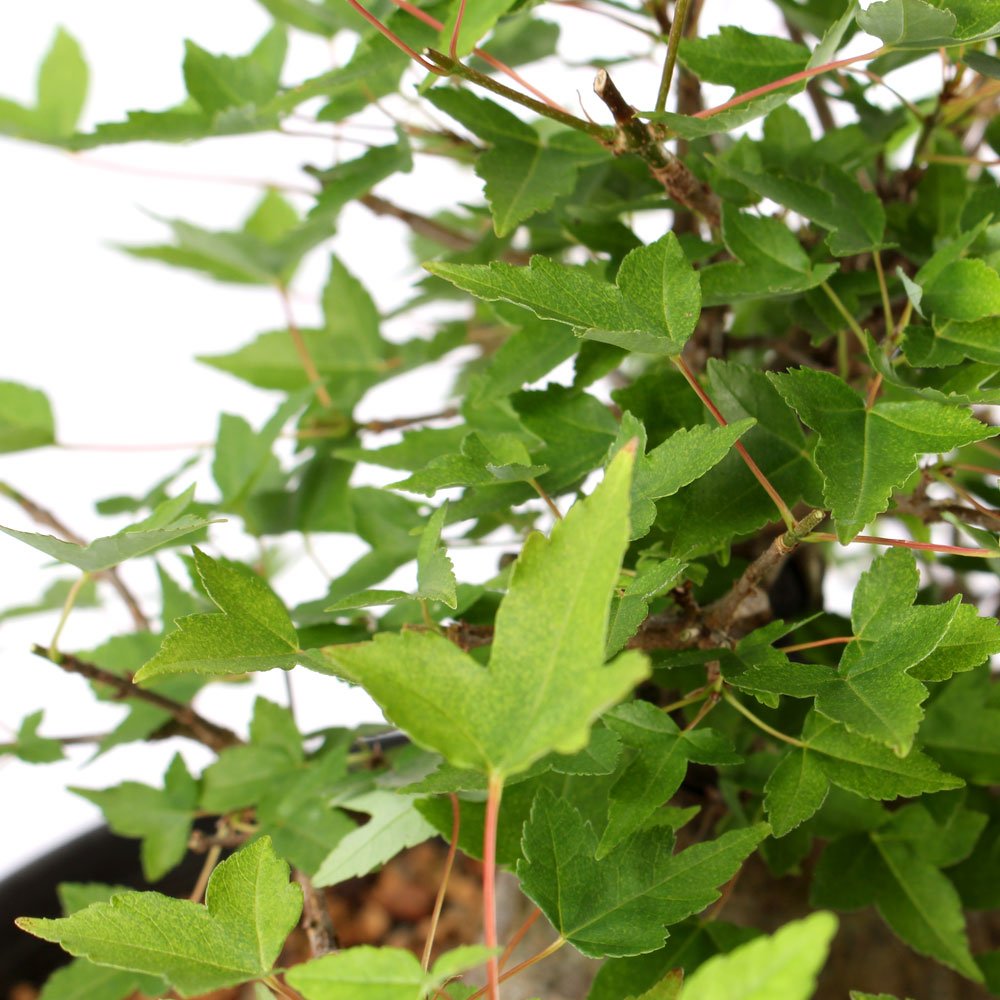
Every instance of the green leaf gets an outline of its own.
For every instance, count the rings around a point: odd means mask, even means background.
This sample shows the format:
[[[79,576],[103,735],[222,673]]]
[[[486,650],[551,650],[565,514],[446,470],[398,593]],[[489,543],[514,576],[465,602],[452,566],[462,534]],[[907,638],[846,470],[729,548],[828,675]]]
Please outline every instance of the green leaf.
[[[954,618],[932,652],[909,671],[910,675],[922,681],[938,682],[946,680],[956,673],[967,671],[979,666],[986,658],[1000,652],[1000,623],[994,618],[978,616],[975,605],[962,603],[958,607]]]
[[[447,513],[446,502],[429,518],[423,531],[417,553],[417,591],[412,594],[404,591],[384,590],[366,590],[341,600],[325,609],[332,612],[375,605],[394,604],[405,600],[438,601],[453,609],[457,607],[456,581],[452,564],[440,537]]]
[[[731,86],[738,92],[751,90],[804,69],[811,55],[804,45],[773,36],[757,35],[735,26],[723,25],[715,36],[682,39],[677,56],[687,68],[704,82]]]
[[[368,292],[335,255],[331,260],[330,275],[323,294],[325,326],[318,329],[304,328],[300,333],[319,374],[336,404],[348,413],[371,386],[393,374],[399,374],[400,365],[389,362],[394,349],[381,336],[379,314]],[[200,356],[198,360],[261,388],[292,392],[311,388],[289,330],[280,330],[262,334],[249,344],[229,354]]]
[[[705,267],[699,272],[705,306],[718,305],[735,301],[802,292],[814,287],[827,279],[838,267],[834,264],[813,266],[797,237],[777,218],[761,217],[738,211],[727,204],[723,206],[722,231],[723,239],[738,261],[726,261]]]
[[[432,495],[440,489],[457,486],[482,488],[529,480],[549,471],[546,465],[534,464],[523,440],[512,435],[483,435],[473,431],[462,440],[459,453],[445,454],[403,480],[390,484],[391,488]]]
[[[881,39],[886,45],[895,48],[931,49],[958,43],[953,37],[956,26],[956,16],[948,10],[933,6],[923,0],[879,0],[858,14],[857,21],[862,30]]]
[[[969,412],[930,401],[877,402],[868,410],[863,399],[834,374],[799,367],[778,375],[768,373],[771,381],[804,422],[820,434],[814,457],[824,477],[824,497],[836,521],[838,539],[845,544],[889,506],[892,490],[899,488],[916,469],[919,456],[928,453],[941,453],[994,435],[997,431],[975,419]]]
[[[652,600],[680,582],[687,565],[679,559],[669,558],[644,569],[631,579],[619,598],[613,603],[610,616],[606,654],[609,658],[621,650],[647,617],[649,605]]]
[[[439,751],[454,766],[505,776],[524,770],[551,750],[571,754],[587,745],[592,720],[627,694],[649,671],[644,657],[626,653],[607,667],[603,666],[608,609],[627,540],[627,501],[633,461],[626,450],[610,466],[604,481],[588,499],[575,505],[547,539],[538,533],[529,537],[515,567],[508,592],[498,611],[488,670],[442,636],[430,633],[379,634],[371,643],[336,647],[327,653],[331,669],[365,688],[389,716],[420,745]]]
[[[780,997],[784,1000],[808,1000],[816,989],[818,975],[826,959],[832,939],[837,929],[837,920],[831,913],[820,912],[787,924],[770,937],[763,937],[745,944],[730,953],[712,958],[700,966],[685,982],[682,997],[688,996],[694,1000],[769,1000]]]
[[[94,574],[115,566],[129,559],[144,555],[170,544],[178,539],[218,522],[182,513],[193,499],[194,486],[184,493],[159,505],[149,517],[112,535],[99,538],[87,545],[80,545],[47,535],[21,531],[1,526],[0,531],[16,538],[58,560],[75,566],[87,573]]]
[[[0,381],[0,453],[26,450],[55,443],[55,431],[53,415],[48,398],[43,392],[14,382]]]
[[[587,268],[565,266],[536,255],[527,269],[494,262],[487,266],[441,263],[426,263],[426,270],[479,297],[490,301],[505,300],[529,309],[538,316],[571,326],[583,336],[641,353],[678,354],[694,329],[702,306],[697,274],[691,268],[674,234],[670,232],[654,243],[631,251],[623,261],[615,285],[596,279]]]
[[[134,257],[160,261],[169,265],[194,270],[223,282],[266,285],[287,284],[291,279],[304,253],[330,232],[311,234],[308,224],[297,221],[295,227],[283,226],[280,230],[262,229],[257,225],[263,209],[272,213],[281,199],[275,193],[267,193],[239,230],[208,230],[181,220],[160,219],[171,229],[175,243],[163,245],[134,245],[120,246],[123,251]]]
[[[435,835],[436,831],[414,807],[414,800],[408,796],[387,791],[375,790],[339,803],[346,809],[370,814],[369,821],[346,835],[323,860],[313,879],[316,886],[334,885],[349,878],[365,875],[406,848],[419,844]]]
[[[757,422],[751,418],[740,420],[723,427],[703,425],[681,429],[643,456],[637,464],[632,489],[631,529],[633,538],[641,537],[649,532],[656,518],[656,500],[676,494],[679,490],[700,478],[719,463],[730,451],[734,443]]]
[[[804,82],[798,82],[706,118],[690,116],[669,112],[643,113],[642,117],[650,120],[663,122],[679,136],[694,139],[734,130],[758,118],[787,103],[789,99],[804,88]],[[846,33],[853,25],[858,5],[856,0],[850,0],[840,17],[831,22],[824,17],[825,33],[806,64],[806,68],[812,68],[826,64],[832,60]],[[749,57],[743,52],[741,59],[744,63]],[[776,78],[772,77],[767,82],[771,82]]]
[[[447,979],[484,962],[491,952],[478,946],[463,946],[440,956],[428,973],[423,970],[419,961],[412,952],[399,948],[362,946],[348,949],[296,966],[287,973],[286,980],[307,1000],[423,1000],[434,992]]]
[[[990,317],[969,322],[948,320],[936,323],[933,329],[920,326],[908,326],[905,331],[903,347],[907,359],[913,367],[943,367],[960,364],[967,358],[992,366],[1000,366],[1000,318]]]
[[[970,782],[987,786],[1000,783],[1000,742],[996,738],[1000,721],[1000,705],[992,695],[996,691],[987,667],[969,674],[953,678],[930,704],[920,732],[921,741],[934,758]]]
[[[58,611],[64,606],[71,588],[78,585],[79,581],[63,579],[55,581],[47,587],[41,597],[29,604],[14,606],[0,611],[0,622],[19,617],[25,617],[50,611]],[[74,604],[74,609],[98,607],[99,603],[97,587],[91,578],[78,588]]]
[[[596,850],[595,857],[598,861],[607,856],[626,839],[643,828],[659,807],[673,796],[684,779],[689,761],[706,764],[721,765],[741,763],[742,758],[735,754],[729,740],[709,728],[682,733],[668,715],[648,702],[637,701],[618,707],[604,717],[605,724],[634,752],[610,791],[608,822]]]
[[[0,754],[10,753],[27,763],[40,764],[62,760],[65,756],[62,745],[59,741],[39,736],[37,731],[43,719],[44,711],[40,710],[26,716],[22,721],[13,743],[4,745],[0,743]]]
[[[764,807],[776,836],[783,836],[812,816],[825,801],[830,783],[866,799],[891,800],[900,797],[910,797],[961,787],[961,779],[941,771],[935,761],[916,748],[903,758],[878,742],[852,732],[838,723],[814,712],[807,716],[801,738],[806,747],[789,751],[774,770],[765,787]]]
[[[853,908],[874,903],[882,917],[899,937],[917,951],[934,958],[972,980],[982,982],[982,975],[970,953],[960,899],[953,885],[935,866],[923,858],[908,840],[899,836],[892,823],[880,829],[833,841],[824,852],[817,867],[813,889],[813,903],[825,906],[825,900],[836,900]]]
[[[751,416],[758,422],[742,438],[745,448],[787,503],[794,504],[800,496],[813,506],[820,501],[819,478],[812,462],[800,422],[762,372],[740,364],[719,362],[712,358],[707,367],[708,393],[730,424]],[[673,555],[710,553],[734,536],[748,534],[775,520],[774,504],[737,453],[731,451],[711,471],[672,497],[658,504],[657,527],[666,532]]]
[[[924,292],[921,302],[923,309],[933,314],[935,318],[965,322],[1000,316],[1000,274],[983,260],[968,258],[949,263],[934,280],[924,285]]]
[[[85,959],[77,959],[50,974],[37,1000],[127,1000],[137,992],[150,996],[160,995],[166,990],[162,980],[137,973],[93,964]]]
[[[365,194],[381,181],[395,174],[409,172],[413,165],[410,145],[404,133],[398,131],[396,144],[370,148],[359,158],[341,162],[326,170],[307,169],[323,186],[314,208],[310,211],[305,232],[315,231],[318,235],[331,235],[337,217],[344,206]]]
[[[844,257],[874,250],[882,246],[886,221],[885,209],[880,198],[874,193],[866,190],[849,174],[830,164],[824,164],[815,181],[806,181],[776,172],[754,172],[743,169],[727,158],[717,158],[712,162],[722,173],[735,179],[763,197],[769,198],[830,230],[828,245],[835,256]]]
[[[783,837],[817,812],[827,797],[830,781],[817,755],[803,749],[794,749],[783,757],[770,776],[765,786],[764,808],[775,837]]]
[[[265,581],[245,565],[222,559],[217,560],[194,548],[195,565],[207,592],[221,613],[191,615],[177,620],[177,630],[166,635],[159,652],[135,674],[136,682],[170,674],[185,673],[228,674],[270,669],[277,667],[287,669],[303,661],[295,629],[284,606]]]
[[[503,15],[516,5],[520,6],[519,0],[480,0],[476,4],[466,7],[458,38],[457,53],[459,58],[469,55],[475,46],[492,30]],[[448,51],[459,11],[463,5],[457,0],[450,4],[450,13],[439,36],[437,48],[443,51]]]
[[[477,97],[466,90],[439,87],[426,94],[431,103],[490,144],[490,148],[476,158],[476,172],[485,182],[485,193],[492,212],[496,234],[504,237],[514,232],[520,223],[541,211],[551,208],[556,199],[573,191],[580,168],[605,160],[609,153],[590,137],[572,129],[539,131],[493,101]],[[474,6],[478,16],[468,19],[474,23],[482,15],[489,19],[491,6],[498,0],[486,0]],[[475,27],[470,24],[468,33],[463,20],[463,36],[469,38]],[[500,0],[501,5],[510,6],[511,0]]]
[[[826,716],[840,721],[853,731],[885,743],[901,755],[908,753],[923,713],[920,706],[927,696],[927,688],[909,672],[929,658],[931,674],[968,663],[978,657],[984,638],[974,611],[960,615],[959,597],[943,605],[913,606],[920,580],[912,552],[896,548],[881,555],[862,576],[855,591],[851,616],[856,639],[847,648],[836,671],[815,664],[765,663],[735,675],[730,682],[749,690],[767,690],[799,697],[816,696],[816,708]],[[949,643],[938,660],[932,658],[946,636]],[[990,629],[992,642],[996,642],[996,631]],[[967,640],[970,649],[962,650]]]
[[[210,812],[225,813],[253,805],[272,788],[287,786],[301,768],[304,760],[302,740],[289,710],[258,696],[255,703],[250,730],[250,743],[225,749],[203,774],[202,808]]]
[[[51,47],[41,65],[38,78],[36,114],[39,125],[53,136],[69,135],[74,130],[86,99],[88,86],[88,69],[79,45],[65,29],[58,28]]]
[[[141,858],[144,877],[149,882],[156,882],[178,865],[185,856],[199,795],[198,783],[187,770],[182,757],[178,753],[167,769],[162,790],[134,782],[126,782],[115,787],[102,790],[75,788],[69,789],[98,806],[113,831],[123,836],[142,839]]]
[[[276,95],[287,46],[286,32],[282,26],[274,25],[248,55],[236,57],[211,54],[190,40],[185,43],[184,78],[188,92],[209,115],[246,105],[263,105]]]
[[[165,977],[183,998],[269,975],[289,933],[298,921],[302,906],[302,888],[289,881],[289,866],[273,854],[268,838],[261,838],[218,865],[209,880],[205,906],[151,892],[129,892],[114,896],[109,903],[97,903],[64,919],[19,918],[17,925],[34,936],[59,943],[66,951],[102,964]]]
[[[701,911],[718,898],[717,887],[728,880],[769,831],[766,825],[731,831],[712,841],[697,844],[673,856],[671,839],[660,826],[634,835],[599,861],[595,857],[598,836],[573,805],[542,788],[536,799],[524,832],[524,857],[516,866],[522,889],[542,910],[559,933],[588,957],[639,955],[661,947],[667,935],[665,927]]]

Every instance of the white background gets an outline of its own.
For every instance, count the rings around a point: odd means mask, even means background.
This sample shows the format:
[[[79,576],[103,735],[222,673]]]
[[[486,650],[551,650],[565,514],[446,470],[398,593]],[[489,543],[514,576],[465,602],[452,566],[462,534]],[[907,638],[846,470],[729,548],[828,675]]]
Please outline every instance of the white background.
[[[227,286],[121,254],[113,244],[166,242],[166,230],[150,216],[184,218],[209,228],[232,228],[244,218],[261,192],[248,186],[129,173],[111,167],[301,184],[300,163],[330,164],[335,157],[354,158],[364,147],[330,140],[263,135],[174,147],[149,145],[109,147],[75,157],[42,147],[0,139],[3,293],[0,297],[1,377],[45,389],[54,405],[59,441],[72,445],[147,445],[211,441],[220,409],[243,415],[257,427],[271,414],[277,398],[193,361],[194,354],[227,352],[282,323],[280,305],[272,290]],[[0,6],[0,95],[32,104],[36,69],[57,25],[63,25],[81,42],[93,74],[82,126],[122,118],[127,108],[161,109],[184,97],[180,68],[186,36],[212,52],[245,53],[269,26],[269,17],[251,0],[180,0],[167,4],[120,0],[37,0]],[[64,790],[67,784],[101,788],[130,777],[157,784],[166,762],[178,748],[196,769],[210,756],[184,740],[118,749],[86,768],[90,750],[74,747],[67,762],[42,766],[0,761],[0,800],[4,805],[0,875],[98,821],[97,809]],[[187,451],[116,451],[52,448],[0,457],[0,477],[43,504],[86,538],[115,531],[124,522],[97,517],[92,502],[117,493],[136,495],[181,462]],[[49,642],[55,615],[0,624],[0,743],[27,713],[45,708],[44,735],[60,736],[107,731],[121,717],[122,707],[96,703],[84,682],[25,652],[33,642]],[[403,299],[417,272],[409,262],[403,226],[350,205],[332,246],[386,308]],[[436,159],[378,189],[402,205],[425,212],[478,194],[480,182]],[[301,723],[305,728],[378,719],[377,711],[361,693],[299,670],[294,674]],[[649,51],[646,39],[605,19],[550,5],[544,15],[564,23],[563,55],[584,62],[592,50]],[[60,573],[30,548],[0,537],[0,608],[31,601]],[[430,410],[443,402],[448,371],[396,380],[364,401],[362,418],[385,418]],[[84,649],[131,625],[113,592],[107,590],[102,610],[74,612],[63,638],[63,649]],[[605,121],[607,114],[589,91],[594,71],[584,68],[569,74],[541,65],[525,73],[565,105]],[[348,54],[321,39],[294,32],[284,78],[288,83],[325,71]],[[758,32],[782,32],[770,7],[707,0],[703,24],[706,34],[720,23],[741,23]],[[244,729],[253,691],[207,690],[197,701],[202,713]],[[650,106],[658,83],[659,64],[649,61],[613,75],[633,104]],[[300,274],[295,305],[300,324],[312,322],[327,263],[319,252]],[[324,580],[306,560],[276,579],[276,588],[290,603],[322,594]],[[348,565],[361,551],[356,540],[327,535],[321,553],[331,570]],[[157,591],[149,567],[129,565],[122,571],[151,611]],[[18,509],[0,499],[0,524],[37,530]],[[455,552],[460,579],[487,575],[493,561],[471,563]],[[217,534],[224,552],[247,554],[231,525]],[[254,686],[281,701],[281,677],[266,674]],[[214,488],[204,463],[196,470],[200,496],[213,496]],[[403,337],[422,331],[411,324],[392,328]],[[871,41],[861,36],[849,51],[864,51]],[[371,131],[366,137],[382,143],[390,134]]]

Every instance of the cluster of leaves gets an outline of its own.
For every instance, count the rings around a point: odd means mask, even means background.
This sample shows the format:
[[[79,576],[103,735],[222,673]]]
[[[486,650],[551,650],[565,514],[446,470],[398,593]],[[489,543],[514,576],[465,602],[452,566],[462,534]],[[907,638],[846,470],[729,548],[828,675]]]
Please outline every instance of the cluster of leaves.
[[[514,873],[563,944],[603,961],[590,999],[811,997],[838,924],[833,914],[871,906],[910,948],[1000,996],[1000,952],[972,954],[965,913],[1000,908],[1000,697],[987,663],[1000,649],[1000,626],[975,605],[995,598],[1000,518],[992,410],[1000,396],[1000,189],[988,165],[1000,152],[997,0],[878,0],[865,10],[824,0],[780,0],[789,39],[728,27],[701,37],[685,3],[598,3],[677,55],[681,85],[676,110],[635,111],[600,77],[610,124],[595,124],[523,93],[517,67],[554,55],[559,30],[538,3],[502,0],[372,3],[376,24],[334,0],[261,0],[276,24],[246,56],[213,54],[189,42],[182,70],[188,96],[176,106],[78,130],[89,72],[76,41],[60,30],[42,65],[34,107],[0,100],[0,131],[71,151],[135,141],[182,142],[273,130],[305,110],[347,132],[372,107],[414,87],[447,127],[398,119],[393,141],[326,168],[307,168],[316,192],[306,208],[269,189],[239,228],[220,232],[170,220],[171,242],[126,251],[228,283],[268,286],[286,301],[302,260],[322,250],[350,201],[411,227],[415,259],[425,263],[394,319],[443,315],[430,338],[389,339],[370,293],[342,260],[331,256],[321,326],[267,331],[236,351],[199,360],[274,396],[275,415],[259,430],[239,415],[221,414],[211,470],[215,488],[180,489],[188,463],[140,496],[102,499],[102,513],[135,515],[132,526],[86,544],[10,485],[0,491],[62,537],[5,527],[4,533],[79,571],[1,618],[63,608],[50,659],[91,679],[97,697],[125,699],[128,714],[97,751],[170,734],[207,743],[218,757],[198,776],[176,755],[159,788],[133,782],[79,793],[99,805],[113,831],[141,840],[146,879],[158,881],[185,857],[196,816],[216,816],[218,845],[243,845],[212,871],[204,904],[110,886],[64,886],[65,916],[19,924],[79,957],[46,984],[43,1000],[199,993],[252,981],[259,995],[406,1000],[481,996],[462,975],[485,963],[491,1000],[499,996],[498,942],[491,908],[496,864]],[[484,861],[484,942],[424,960],[398,948],[349,948],[282,970],[281,950],[303,913],[302,891],[337,885],[436,835]],[[199,715],[191,701],[206,684],[273,669],[308,669],[365,688],[406,741],[377,753],[363,731],[327,729],[306,739],[290,709],[259,698],[246,740]],[[333,533],[358,537],[368,550],[311,600],[289,608],[266,568],[226,558],[213,545],[212,524],[235,518],[268,554],[288,549],[286,537]],[[109,583],[137,609],[117,566],[156,554],[163,593],[156,616],[88,651],[56,649],[70,609],[96,603]],[[745,863],[807,879],[816,913],[769,936],[716,919]],[[446,410],[365,423],[354,415],[370,389],[468,346]],[[486,199],[428,216],[371,191],[431,154],[473,167]],[[0,382],[0,451],[59,445],[51,406],[39,389]],[[855,542],[888,544],[859,577],[849,621],[829,610],[805,578]],[[283,76],[289,30],[357,38],[346,64],[304,82]],[[516,556],[484,583],[458,580],[447,548],[498,539]],[[65,740],[42,736],[36,712],[2,750],[34,764],[61,759]],[[925,57],[942,63],[938,89],[897,99],[890,74]],[[837,58],[859,31],[882,42],[861,57]],[[700,84],[733,87],[732,99],[706,110]],[[400,476],[387,487],[364,485],[366,465]],[[296,437],[292,460],[278,458],[279,435]],[[414,587],[386,583],[414,563]],[[862,534],[878,521],[894,538]]]

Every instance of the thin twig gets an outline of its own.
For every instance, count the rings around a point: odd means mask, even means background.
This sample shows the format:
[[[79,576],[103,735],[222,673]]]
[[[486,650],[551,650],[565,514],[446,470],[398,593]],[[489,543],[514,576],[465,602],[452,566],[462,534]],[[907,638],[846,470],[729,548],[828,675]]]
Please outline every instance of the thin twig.
[[[555,503],[552,498],[539,483],[537,479],[533,477],[528,479],[529,484],[544,502],[557,521],[563,519],[563,514]]]
[[[473,48],[473,54],[500,72],[508,76],[550,107],[568,113],[564,108],[526,80],[512,68],[480,48]],[[443,23],[412,4],[405,0],[391,0],[394,4],[411,15],[439,31],[443,29]]]
[[[919,542],[905,539],[898,539],[879,536],[871,536],[859,534],[843,545],[857,543],[907,548],[916,550],[958,555],[976,558],[997,558],[998,554],[995,550],[983,548],[975,548],[932,543]],[[838,536],[830,533],[817,532],[810,535],[802,540],[808,542],[839,542]]]
[[[577,117],[542,101],[524,95],[480,72],[433,49],[427,49],[426,54],[445,74],[459,76],[492,92],[509,99],[541,115],[590,135],[603,142],[609,141],[609,129]]]
[[[777,536],[768,548],[749,565],[727,594],[707,609],[706,624],[712,629],[726,631],[736,617],[741,605],[758,588],[765,587],[777,574],[786,557],[826,518],[826,511],[813,510],[782,535]]]
[[[60,668],[69,673],[74,673],[111,688],[119,699],[131,698],[151,704],[170,715],[176,722],[181,733],[217,751],[243,743],[235,733],[204,718],[189,705],[179,702],[147,689],[134,685],[132,675],[127,673],[120,676],[67,653],[60,653],[55,661]],[[47,647],[36,645],[32,647],[33,654],[52,661],[52,653]]]
[[[318,890],[307,875],[300,870],[296,870],[295,878],[303,890],[303,913],[302,926],[308,938],[313,957],[317,958],[335,951],[338,947],[336,931],[322,890]]]
[[[542,911],[536,906],[514,934],[512,935],[500,957],[498,965],[500,970],[504,968],[513,953],[531,928],[540,917]]]
[[[673,75],[680,40],[683,33],[690,0],[677,0],[674,10],[674,16],[668,39],[668,44],[663,66],[655,109],[658,113],[664,111]]]
[[[4,495],[20,506],[36,523],[52,530],[63,539],[77,545],[85,546],[86,542],[49,511],[6,483],[0,483],[0,494]],[[136,598],[122,580],[116,567],[93,574],[94,578],[106,580],[117,592],[128,610],[137,631],[149,631],[152,625],[143,612]]]
[[[442,875],[422,955],[421,965],[425,972],[430,968],[430,963],[434,941],[444,903],[448,885],[457,851],[460,829],[461,816],[458,798],[455,793],[449,793],[452,811],[452,831],[444,871]]]
[[[795,527],[795,520],[790,508],[760,468],[740,441],[736,441],[733,446],[749,469],[776,506],[783,521],[790,530]],[[678,355],[671,359],[678,369],[720,426],[728,426],[728,422],[701,385],[682,357]]]
[[[748,102],[756,98],[799,82],[807,81],[814,77],[838,68],[862,61],[871,60],[881,55],[887,50],[884,46],[876,50],[809,68],[737,95],[720,105],[700,112],[692,117],[700,119],[710,118],[724,111]]]
[[[324,408],[331,409],[333,402],[306,343],[303,335],[294,318],[290,297],[288,291],[283,285],[279,285],[278,290],[285,315],[287,328],[296,352],[299,357],[303,369],[310,384],[313,388],[319,401]]]
[[[724,700],[756,726],[764,732],[779,740],[803,749],[807,746],[804,742],[781,732],[759,718],[734,697],[728,689],[724,689],[722,693]]]
[[[190,901],[197,903],[202,902],[208,882],[212,872],[218,863],[222,850],[222,845],[215,844],[208,851],[195,885],[189,897]]]

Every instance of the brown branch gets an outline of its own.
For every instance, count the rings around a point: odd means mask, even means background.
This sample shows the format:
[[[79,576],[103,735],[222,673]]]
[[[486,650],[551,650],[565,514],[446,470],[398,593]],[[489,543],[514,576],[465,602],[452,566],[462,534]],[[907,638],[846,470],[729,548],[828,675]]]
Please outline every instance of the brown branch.
[[[135,686],[132,675],[127,673],[120,676],[70,654],[60,653],[54,662],[68,673],[74,673],[111,688],[116,699],[135,699],[152,705],[169,714],[177,723],[180,733],[217,751],[243,743],[235,733],[204,718],[189,705],[174,700],[150,690]],[[31,648],[34,654],[51,661],[50,649],[40,645],[36,645]]]
[[[326,903],[325,894],[314,886],[310,878],[303,871],[295,870],[295,878],[303,890],[303,903],[302,926],[306,934],[314,959],[338,950],[338,941],[333,921]]]
[[[595,78],[594,91],[609,109],[616,124],[616,133],[612,148],[616,155],[634,153],[645,161],[652,175],[664,188],[670,198],[689,210],[701,215],[714,228],[719,226],[721,217],[718,200],[708,187],[701,183],[681,160],[665,151],[647,125],[636,117],[636,110],[624,98],[606,71],[602,68]]]
[[[705,625],[714,632],[727,633],[744,602],[757,590],[767,588],[777,575],[785,559],[798,545],[804,537],[812,532],[826,518],[826,512],[814,509],[786,532],[776,537],[769,547],[749,565],[727,594],[706,609]]]
[[[454,418],[459,415],[459,409],[450,407],[438,412],[408,417],[393,418],[385,420],[373,420],[357,425],[357,429],[376,433],[380,433],[405,428],[420,423]]]
[[[894,500],[896,511],[917,517],[925,524],[940,522],[945,520],[943,515],[947,513],[973,526],[983,528],[990,531],[997,531],[996,515],[947,500],[935,500],[925,497],[920,498],[901,495],[897,495]]]
[[[188,849],[194,853],[205,854],[213,848],[234,849],[244,845],[249,838],[249,834],[238,832],[218,832],[212,836],[196,829],[191,832],[188,842]]]
[[[40,526],[47,527],[64,540],[80,546],[86,546],[85,540],[69,528],[52,513],[6,483],[0,483],[0,492],[17,504]],[[115,567],[107,570],[92,574],[94,578],[107,581],[117,592],[128,610],[137,631],[148,631],[151,627],[150,622],[142,610],[137,599],[121,578]]]
[[[432,240],[449,249],[462,251],[468,250],[477,245],[477,241],[463,233],[448,227],[432,219],[396,205],[374,194],[366,194],[357,200],[376,215],[391,217],[403,222],[416,234]]]

